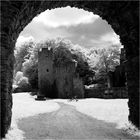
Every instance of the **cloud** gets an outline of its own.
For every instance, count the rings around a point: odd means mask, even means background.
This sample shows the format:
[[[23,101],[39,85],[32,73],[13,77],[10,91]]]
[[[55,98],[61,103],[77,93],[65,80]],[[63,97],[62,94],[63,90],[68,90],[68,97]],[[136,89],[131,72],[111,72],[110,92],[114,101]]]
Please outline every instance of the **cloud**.
[[[66,28],[68,32],[72,34],[73,35],[77,35],[75,34],[80,35],[84,34],[86,37],[92,38],[90,37],[99,38],[101,35],[106,34],[110,32],[113,32],[113,30],[109,24],[104,20],[101,19],[103,18],[99,18],[97,19],[92,23],[84,24],[80,24],[77,26],[71,26]]]
[[[100,37],[100,40],[103,41],[107,42],[111,42],[113,45],[118,44],[120,43],[120,39],[118,35],[114,33],[109,33],[105,34],[105,35]]]
[[[38,16],[38,17],[34,18],[30,24],[28,24],[20,35],[23,36],[28,37],[32,36],[36,42],[38,42],[42,40],[50,39],[54,39],[58,37],[69,39],[74,44],[78,44],[83,47],[88,49],[93,48],[101,48],[109,46],[113,44],[119,44],[119,38],[109,24],[104,20],[98,16],[97,16],[92,13],[90,13],[81,9],[67,7],[65,8],[59,8],[52,10],[48,10]]]
[[[46,26],[50,27],[54,27],[54,28],[62,26],[66,26],[77,25],[83,23],[81,24],[85,24],[93,22],[100,17],[97,15],[95,15],[91,12],[84,11],[83,9],[73,8],[72,8],[68,6],[64,8],[59,8],[51,10],[47,10],[39,15],[39,16],[34,18],[33,21],[37,23],[39,22],[44,23]]]

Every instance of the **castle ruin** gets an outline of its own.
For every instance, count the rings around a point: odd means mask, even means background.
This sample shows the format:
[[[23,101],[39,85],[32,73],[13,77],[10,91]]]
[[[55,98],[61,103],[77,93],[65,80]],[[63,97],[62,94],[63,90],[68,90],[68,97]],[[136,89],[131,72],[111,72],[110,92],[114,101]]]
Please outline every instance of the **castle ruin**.
[[[38,88],[39,86],[38,98],[45,98],[43,97],[52,98],[72,98],[76,96],[78,98],[83,98],[84,96],[84,86],[81,78],[79,78],[75,72],[76,68],[76,64],[74,61],[70,61],[65,64],[55,64],[53,58],[53,50],[48,48],[42,48],[42,50],[38,52]]]

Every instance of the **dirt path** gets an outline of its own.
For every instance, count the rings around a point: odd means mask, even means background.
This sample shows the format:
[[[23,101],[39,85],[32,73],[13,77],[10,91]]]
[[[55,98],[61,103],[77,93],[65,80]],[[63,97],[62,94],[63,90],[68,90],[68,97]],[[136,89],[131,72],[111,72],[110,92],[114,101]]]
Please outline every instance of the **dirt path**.
[[[127,135],[123,130],[116,129],[115,124],[109,123],[107,123],[103,121],[98,120],[83,114],[77,111],[74,106],[64,104],[59,102],[58,104],[60,105],[60,109],[54,112],[50,113],[42,114],[35,116],[22,119],[18,122],[18,127],[26,134],[24,135],[25,139],[26,140],[30,139],[31,140],[36,140],[57,139],[79,139],[79,140],[83,139],[90,140],[90,139],[95,140],[119,140],[126,139],[124,140],[133,139],[138,139],[138,138]]]

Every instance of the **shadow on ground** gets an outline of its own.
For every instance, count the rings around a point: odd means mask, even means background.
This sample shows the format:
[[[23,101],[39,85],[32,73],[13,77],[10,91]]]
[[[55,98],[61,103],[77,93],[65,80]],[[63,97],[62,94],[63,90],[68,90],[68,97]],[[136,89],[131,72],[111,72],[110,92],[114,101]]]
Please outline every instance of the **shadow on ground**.
[[[127,139],[138,139],[138,137],[131,136],[127,134],[124,130],[116,128],[116,124],[112,123],[108,123],[91,117],[81,113],[77,111],[75,107],[73,106],[58,102],[56,102],[60,105],[60,109],[56,111],[49,113],[41,114],[31,117],[21,119],[18,123],[18,127],[24,132],[24,135],[25,139],[34,139],[38,140],[49,139],[90,139],[94,140],[109,139],[118,140]]]

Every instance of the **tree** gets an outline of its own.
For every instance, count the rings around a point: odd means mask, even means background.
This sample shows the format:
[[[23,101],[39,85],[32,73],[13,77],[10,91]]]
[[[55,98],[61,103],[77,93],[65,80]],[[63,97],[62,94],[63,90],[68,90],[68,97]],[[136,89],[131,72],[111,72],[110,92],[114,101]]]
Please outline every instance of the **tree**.
[[[109,73],[110,71],[114,71],[116,66],[119,65],[120,61],[120,51],[118,47],[119,46],[112,46],[112,47],[105,49],[99,49],[94,51],[92,50],[95,54],[96,53],[98,59],[95,65],[94,64],[94,68],[96,71],[96,76],[98,79],[102,78],[104,82],[106,80],[107,80],[108,88],[110,88],[110,82]]]
[[[29,41],[27,42],[23,42],[25,43],[21,44],[21,46],[16,46],[15,53],[15,61],[14,70],[14,74],[18,73],[16,72],[18,71],[22,71],[22,64],[26,61],[24,60],[29,58],[29,51],[32,47],[33,49],[34,43],[33,41]]]
[[[27,66],[29,67],[25,67],[28,65],[25,66],[24,67],[24,76],[26,76],[27,77],[30,84],[33,90],[34,89],[38,89],[38,64],[36,63],[32,64],[34,65],[29,65]],[[29,62],[28,64],[30,64]]]
[[[29,81],[29,82],[33,88],[36,87],[37,87],[38,81],[37,68],[38,70],[38,51],[42,48],[52,48],[53,50],[53,55],[54,63],[58,65],[59,64],[65,64],[69,61],[73,61],[73,60],[77,61],[77,65],[76,72],[80,74],[78,75],[83,78],[85,84],[88,84],[88,79],[91,75],[91,73],[93,74],[90,69],[90,67],[88,64],[87,59],[83,52],[76,49],[76,47],[68,40],[57,38],[59,39],[53,40],[47,40],[43,42],[37,44],[30,48],[29,51],[30,55],[29,56],[25,61],[22,66],[22,71],[23,69],[24,76],[28,77]]]
[[[23,77],[23,72],[19,71],[18,71],[15,76],[14,79],[14,85],[17,85],[22,77]]]
[[[64,64],[64,66],[67,62],[72,61],[72,55],[69,49],[63,46],[60,46],[54,49],[54,61],[55,65]]]

